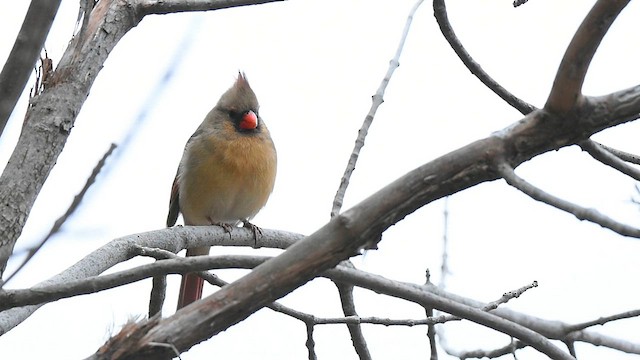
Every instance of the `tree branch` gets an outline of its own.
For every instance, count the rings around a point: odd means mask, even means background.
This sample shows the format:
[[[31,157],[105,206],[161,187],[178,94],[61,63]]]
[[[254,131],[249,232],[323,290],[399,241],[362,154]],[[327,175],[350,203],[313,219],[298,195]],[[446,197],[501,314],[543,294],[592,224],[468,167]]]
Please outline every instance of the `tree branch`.
[[[232,237],[223,229],[217,226],[189,226],[187,227],[177,227],[135,234],[116,239],[99,248],[59,274],[34,286],[34,288],[56,284],[66,283],[74,280],[98,275],[118,264],[126,261],[138,255],[140,247],[158,248],[176,253],[183,249],[200,246],[232,246],[251,247],[256,246],[256,241],[252,231],[242,228],[233,228]],[[299,234],[266,229],[262,229],[262,233],[257,241],[257,247],[265,247],[283,249],[304,237]],[[0,336],[14,328],[36,311],[42,304],[15,308],[0,313]]]
[[[599,325],[603,325],[609,322],[614,321],[636,317],[640,317],[640,309],[632,310],[621,313],[599,318],[594,320],[568,326],[567,331],[571,332],[585,329],[592,326]]]
[[[565,114],[571,111],[582,99],[581,89],[588,69],[592,59],[603,38],[616,18],[630,0],[598,0],[585,18],[573,37],[564,55],[556,75],[551,91],[544,108],[548,111],[559,114]]]
[[[64,273],[66,280],[60,280],[62,274],[48,281],[46,285],[41,284],[36,289],[44,289],[47,295],[37,294],[33,296],[46,296],[50,301],[62,292],[61,287],[68,287],[70,279],[86,276],[85,272],[101,272],[137,254],[159,257],[158,253],[168,256],[166,252],[150,249],[140,248],[144,246],[166,248],[170,251],[179,251],[182,247],[198,245],[249,246],[255,241],[250,230],[240,228],[233,231],[233,241],[224,231],[215,226],[209,227],[190,227],[166,229],[133,235],[113,241],[92,253]],[[478,308],[485,308],[489,305],[445,292],[432,285],[421,286],[394,281],[355,269],[346,269],[341,267],[324,274],[335,281],[346,282],[384,294],[397,297],[397,289],[401,287],[405,291],[419,291],[437,294],[438,298],[443,298]],[[218,262],[221,258],[233,267],[243,266],[250,269],[265,259],[258,257],[223,257],[213,260],[202,257],[186,259],[175,256],[181,264],[172,263],[144,265],[150,277],[154,274],[162,274],[179,269],[190,272],[196,268],[208,268],[211,262]],[[568,332],[568,325],[520,314],[504,308],[492,310],[493,314],[528,327],[553,339],[562,339]],[[74,292],[89,286],[109,284],[115,286],[135,280],[139,269],[135,268],[119,274],[115,283],[113,279],[99,277],[91,280],[77,281],[72,286]],[[264,246],[268,244],[277,247],[285,247],[303,236],[300,235],[264,229],[259,245]],[[572,332],[571,336],[607,346],[617,346],[628,350],[640,352],[640,345],[630,344],[587,332]],[[302,313],[292,313],[291,309],[273,309],[304,321],[316,321],[320,323],[323,319]],[[0,312],[0,323],[6,333],[5,324],[10,321],[9,314],[18,309]],[[442,317],[437,317],[426,321],[416,320],[415,324],[440,322],[448,320]],[[30,292],[25,290],[14,290],[24,298]],[[428,298],[422,297],[421,301],[428,306],[434,306]],[[357,319],[344,318],[346,323],[356,323]],[[214,283],[224,285],[216,276]],[[89,265],[99,267],[93,270]],[[5,303],[3,297],[0,304]],[[94,279],[100,279],[97,284]]]
[[[408,35],[413,18],[416,12],[423,0],[418,0],[411,10],[406,21],[404,29],[397,49],[394,58],[390,61],[388,70],[378,88],[376,92],[372,97],[372,105],[358,133],[354,148],[349,159],[338,189],[334,198],[331,214],[331,218],[340,213],[347,188],[349,184],[350,178],[354,170],[361,150],[364,145],[365,140],[378,108],[384,101],[383,97],[387,86],[396,68],[399,67],[399,59],[402,53],[406,39]]]
[[[284,1],[286,0],[164,0],[160,1],[156,0],[134,0],[137,9],[136,12],[140,19],[146,15],[155,14],[163,14],[198,11],[209,11],[251,5],[256,5]]]
[[[588,139],[579,143],[578,144],[583,151],[585,151],[595,159],[606,165],[607,165],[633,178],[638,181],[640,181],[640,170],[628,164],[613,154],[608,151],[596,142]]]
[[[376,283],[357,277],[358,271],[354,269],[342,268],[327,271],[325,275],[334,280],[355,282],[359,286],[364,285],[377,292],[386,293],[391,292],[399,297],[425,305],[432,304],[437,308],[460,316],[523,339],[537,349],[554,359],[571,359],[571,357],[559,350],[543,337],[536,333],[519,325],[465,305],[458,304],[425,291],[419,287],[408,284],[404,285],[400,283],[388,280],[380,281],[381,277],[376,277]],[[136,269],[128,270],[96,278],[92,285],[97,289],[107,284],[113,285],[112,281],[116,278],[137,281],[140,276],[150,276],[159,275],[161,270],[166,273],[178,272],[182,273],[211,266],[228,267],[232,261],[235,267],[253,267],[260,263],[264,264],[265,257],[249,256],[223,256],[207,257],[206,256],[183,259],[164,260],[151,264],[141,266]],[[173,349],[159,348],[153,344],[164,343],[173,345],[179,351],[183,350],[179,343],[165,340],[161,341],[154,341],[149,345],[154,352],[168,354],[154,358],[163,359],[173,355]],[[118,348],[122,353],[121,359],[131,358],[126,349]],[[143,321],[139,326],[146,331],[150,331]],[[141,354],[140,359],[150,358],[151,355]],[[110,342],[110,346],[118,347],[118,343]],[[132,331],[129,336],[137,337],[136,332]],[[50,292],[41,288],[41,292]],[[157,319],[150,320],[155,324]],[[102,359],[97,353],[97,359]],[[488,305],[487,309],[492,306]]]
[[[106,162],[107,159],[117,146],[112,143],[108,150],[98,162],[79,193],[74,198],[72,202],[63,215],[57,219],[48,234],[35,246],[29,249],[25,259],[15,271],[9,276],[5,282],[5,284],[9,282],[35,255],[50,238],[60,230],[62,226],[73,214],[83,199],[88,190],[94,183],[98,175]]]
[[[465,66],[486,86],[511,106],[518,110],[524,115],[536,110],[536,107],[520,99],[511,93],[489,76],[482,68],[470,55],[466,50],[456,35],[449,21],[444,0],[434,0],[433,4],[434,14],[443,35]]]
[[[29,8],[10,54],[0,74],[0,134],[2,134],[9,118],[13,111],[19,98],[22,93],[39,56],[60,4],[61,0],[53,0],[49,1],[31,1]]]
[[[361,360],[372,359],[364,335],[360,326],[360,323],[355,322],[353,323],[346,323],[351,337],[353,347]],[[345,283],[336,282],[340,298],[343,313],[345,317],[354,317],[359,318],[355,306],[353,294],[353,285]],[[350,261],[346,261],[341,264],[345,266],[351,265]],[[314,323],[318,324],[317,319]]]
[[[532,198],[564,211],[572,214],[580,220],[587,220],[603,227],[611,230],[621,235],[638,238],[640,237],[640,229],[624,224],[618,222],[602,214],[595,209],[590,209],[582,207],[547,193],[532,185],[516,175],[512,168],[505,164],[499,168],[502,176],[508,184],[516,188]]]
[[[638,165],[640,165],[640,156],[613,148],[597,142],[594,142],[597,144],[605,150],[616,156],[624,161],[632,163]]]

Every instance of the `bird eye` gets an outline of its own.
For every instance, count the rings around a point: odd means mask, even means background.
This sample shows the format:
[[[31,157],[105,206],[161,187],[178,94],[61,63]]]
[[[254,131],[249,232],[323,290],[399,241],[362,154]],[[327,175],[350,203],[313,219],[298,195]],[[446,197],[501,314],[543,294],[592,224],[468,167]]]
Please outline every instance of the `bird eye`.
[[[238,119],[240,114],[237,112],[233,110],[228,110],[228,112],[229,116],[233,119]]]

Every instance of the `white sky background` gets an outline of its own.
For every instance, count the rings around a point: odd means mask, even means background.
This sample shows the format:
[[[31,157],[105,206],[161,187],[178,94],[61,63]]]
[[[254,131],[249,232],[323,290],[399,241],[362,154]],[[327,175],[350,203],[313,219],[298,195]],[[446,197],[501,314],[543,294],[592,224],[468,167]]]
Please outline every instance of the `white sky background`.
[[[261,103],[261,114],[270,129],[279,154],[278,179],[269,203],[253,221],[259,226],[309,234],[328,221],[332,201],[359,128],[396,48],[412,1],[375,1],[296,1],[203,13],[188,13],[147,17],[117,45],[95,82],[63,152],[36,202],[16,250],[23,249],[40,240],[69,204],[111,142],[120,143],[131,133],[131,145],[117,149],[77,212],[9,287],[27,287],[58,273],[108,241],[126,235],[164,227],[170,188],[185,142],[223,92],[231,85],[239,68],[245,71]],[[532,200],[499,180],[456,194],[449,199],[449,291],[487,302],[536,279],[540,285],[507,306],[543,318],[578,322],[637,308],[640,242],[617,235]],[[375,119],[347,193],[344,210],[415,167],[505,127],[522,118],[467,71],[441,36],[429,1],[417,13],[400,62]],[[490,75],[520,98],[542,107],[567,44],[594,1],[532,1],[515,10],[507,0],[446,1],[453,26],[466,48]],[[0,338],[1,358],[78,359],[91,354],[130,317],[146,315],[150,280],[117,289],[46,305],[20,326]],[[595,207],[618,220],[638,226],[639,208],[630,202],[635,182],[592,159],[575,146],[540,156],[518,168],[518,174],[549,192],[588,207]],[[443,226],[443,201],[436,201],[411,215],[385,233],[379,249],[353,261],[359,268],[403,281],[423,283],[427,267],[437,283],[440,278]],[[304,324],[266,309],[183,355],[183,360],[217,357],[240,359],[306,359]],[[590,68],[583,91],[589,95],[601,95],[640,83],[639,4],[631,1],[606,36]],[[363,325],[373,358],[425,358],[428,351],[425,327],[404,328]],[[336,287],[326,280],[316,280],[283,299],[281,303],[320,316],[341,316]],[[361,316],[423,318],[423,308],[363,291],[356,292],[356,305]],[[467,323],[445,325],[448,342],[460,350],[504,346],[510,339]],[[356,359],[345,326],[326,325],[315,328],[316,351],[320,359]],[[64,0],[45,46],[56,65],[74,29],[78,1]],[[0,2],[0,62],[5,63],[29,2]],[[637,154],[638,124],[632,123],[597,134],[595,140]],[[27,103],[24,96],[0,140],[0,163],[5,165],[17,138]],[[594,330],[639,342],[637,319],[612,323]],[[579,359],[627,359],[635,357],[578,343]],[[174,313],[179,276],[170,278],[165,315]],[[160,81],[181,45],[183,56],[167,83]],[[518,359],[540,359],[543,355],[531,350],[518,351]],[[215,253],[256,253],[239,249],[215,249]],[[144,121],[133,134],[131,127],[142,112]],[[229,281],[242,272],[220,272]],[[118,270],[142,262],[125,263]]]

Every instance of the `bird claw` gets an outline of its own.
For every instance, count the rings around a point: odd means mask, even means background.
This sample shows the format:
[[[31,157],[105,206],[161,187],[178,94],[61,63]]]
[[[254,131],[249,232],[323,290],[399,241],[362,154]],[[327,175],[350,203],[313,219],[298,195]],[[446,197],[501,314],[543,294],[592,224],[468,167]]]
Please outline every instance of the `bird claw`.
[[[233,228],[233,226],[227,223],[217,222],[212,222],[212,225],[214,225],[222,227],[225,233],[228,233],[230,237],[230,240],[232,237],[231,232]]]
[[[243,220],[243,227],[251,229],[253,231],[254,239],[254,248],[259,248],[258,243],[258,237],[262,235],[262,230],[257,226],[251,223],[247,220]]]

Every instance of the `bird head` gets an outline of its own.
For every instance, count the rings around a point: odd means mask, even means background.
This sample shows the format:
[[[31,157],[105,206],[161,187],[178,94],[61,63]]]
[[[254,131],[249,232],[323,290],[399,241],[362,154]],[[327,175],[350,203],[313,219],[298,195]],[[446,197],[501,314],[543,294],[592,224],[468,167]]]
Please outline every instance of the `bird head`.
[[[255,132],[261,129],[261,121],[258,115],[259,105],[255,94],[251,88],[245,75],[240,72],[233,86],[224,93],[216,105],[215,109],[223,114],[220,115],[226,115],[226,119],[231,121],[238,132]]]

